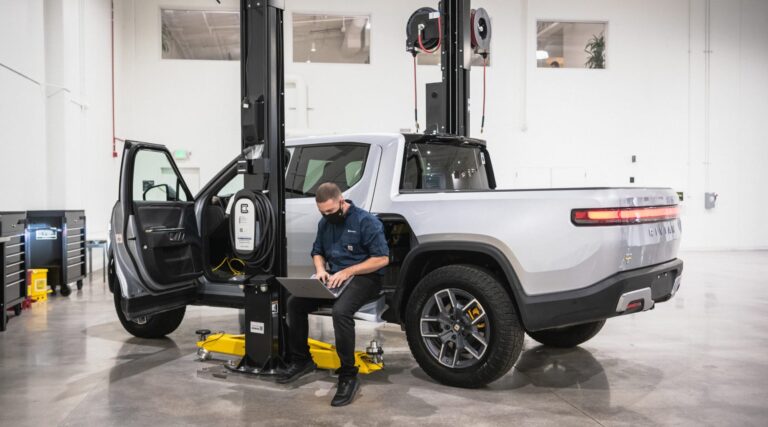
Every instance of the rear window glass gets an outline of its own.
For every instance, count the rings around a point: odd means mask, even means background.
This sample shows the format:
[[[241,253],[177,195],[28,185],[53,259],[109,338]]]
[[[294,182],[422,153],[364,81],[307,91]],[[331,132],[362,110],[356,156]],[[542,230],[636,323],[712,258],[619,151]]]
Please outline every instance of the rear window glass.
[[[489,186],[485,163],[485,154],[478,147],[441,144],[414,143],[407,145],[403,180],[401,189],[406,190],[489,190]]]

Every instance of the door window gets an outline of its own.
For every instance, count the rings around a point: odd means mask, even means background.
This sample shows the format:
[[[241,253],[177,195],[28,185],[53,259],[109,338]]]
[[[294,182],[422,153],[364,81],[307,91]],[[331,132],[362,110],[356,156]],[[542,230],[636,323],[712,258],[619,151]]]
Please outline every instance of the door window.
[[[317,187],[326,182],[335,182],[341,190],[345,191],[355,185],[362,178],[369,149],[367,145],[347,144],[307,146],[301,148],[294,168],[291,168],[286,180],[287,193],[292,197],[314,197]]]
[[[189,193],[182,179],[167,153],[158,150],[148,149],[141,149],[136,154],[134,162],[133,179],[133,201],[191,201],[192,197]]]

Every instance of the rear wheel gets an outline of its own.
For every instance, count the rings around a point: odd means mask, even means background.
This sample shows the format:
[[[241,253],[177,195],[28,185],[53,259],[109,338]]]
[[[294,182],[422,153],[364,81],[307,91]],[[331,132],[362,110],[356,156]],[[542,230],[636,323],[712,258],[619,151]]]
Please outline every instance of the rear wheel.
[[[524,335],[512,301],[501,283],[489,273],[473,266],[455,265],[438,268],[426,275],[418,284],[410,297],[406,312],[406,332],[409,346],[417,362],[430,377],[446,385],[468,388],[481,387],[501,377],[511,369],[521,352]]]
[[[529,336],[540,343],[550,347],[565,348],[571,348],[579,345],[587,341],[597,335],[605,324],[605,320],[560,328],[550,329],[533,332],[528,332]]]
[[[142,338],[161,338],[176,330],[182,321],[184,316],[186,307],[183,307],[134,320],[128,320],[125,316],[122,310],[120,301],[122,297],[121,290],[118,288],[113,291],[114,296],[115,308],[119,319],[124,329],[134,336]]]

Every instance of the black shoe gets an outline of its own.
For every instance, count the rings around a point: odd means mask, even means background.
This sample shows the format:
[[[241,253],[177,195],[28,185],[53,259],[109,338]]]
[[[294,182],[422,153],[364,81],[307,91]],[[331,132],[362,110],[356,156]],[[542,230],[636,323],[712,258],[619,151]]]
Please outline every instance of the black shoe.
[[[347,377],[339,378],[339,381],[337,391],[331,403],[331,406],[337,407],[351,404],[360,388],[360,382],[356,375],[352,377]]]
[[[293,363],[289,366],[281,373],[277,376],[276,382],[280,384],[284,384],[292,382],[305,375],[312,372],[316,369],[316,365],[311,359],[306,362]]]

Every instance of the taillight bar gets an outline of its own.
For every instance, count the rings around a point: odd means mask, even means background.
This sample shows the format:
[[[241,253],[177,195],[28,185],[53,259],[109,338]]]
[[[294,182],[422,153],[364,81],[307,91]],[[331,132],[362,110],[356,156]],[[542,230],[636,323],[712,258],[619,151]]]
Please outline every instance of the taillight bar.
[[[670,205],[668,206],[642,207],[612,208],[580,209],[576,209],[572,211],[571,219],[573,223],[578,226],[603,225],[620,225],[650,223],[670,220],[679,218],[679,205]]]

